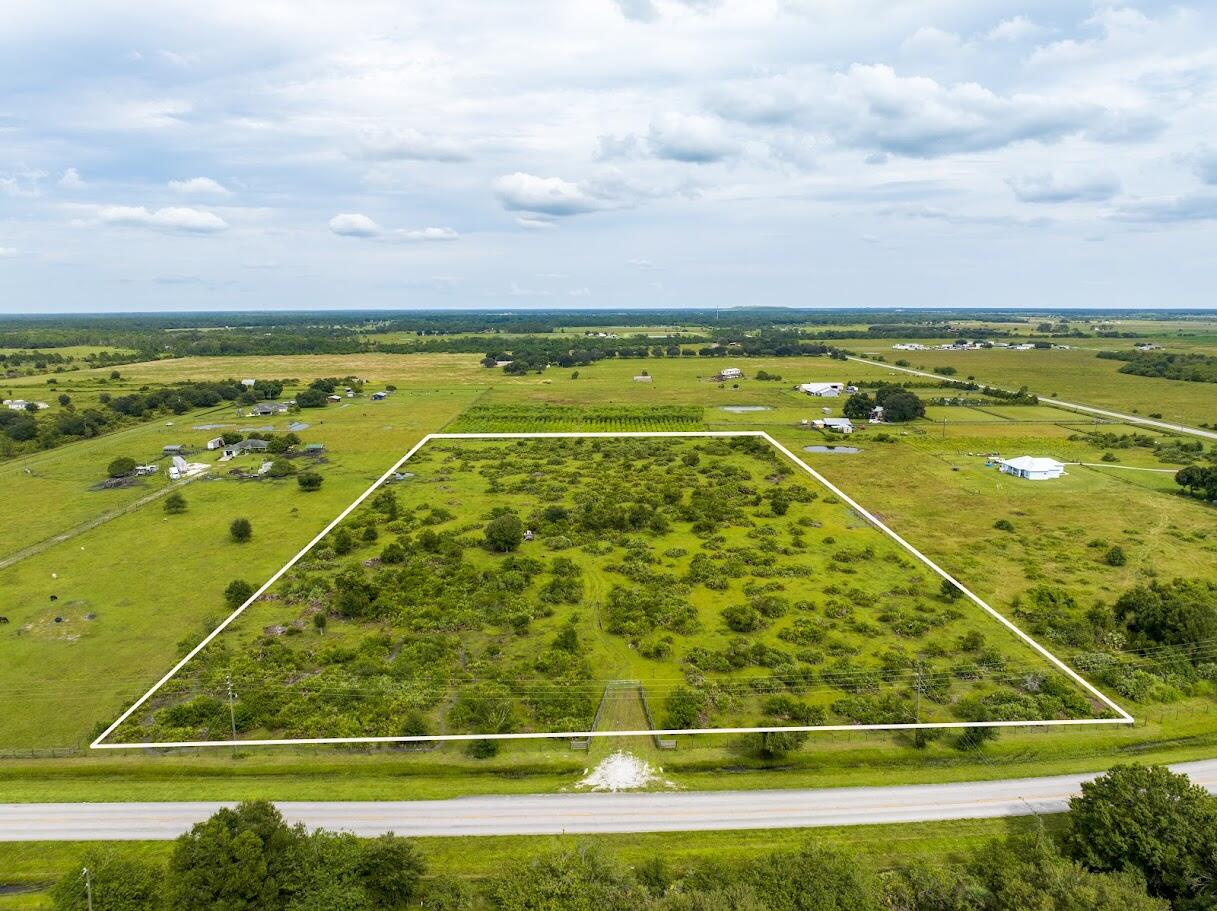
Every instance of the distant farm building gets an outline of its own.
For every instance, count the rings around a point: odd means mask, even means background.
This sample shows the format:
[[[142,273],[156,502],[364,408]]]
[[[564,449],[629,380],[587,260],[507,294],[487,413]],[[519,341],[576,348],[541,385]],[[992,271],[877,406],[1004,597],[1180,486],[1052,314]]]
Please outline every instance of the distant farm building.
[[[256,383],[256,379],[241,379],[241,385],[247,387],[253,387]]]
[[[304,447],[303,452],[308,455],[319,455],[325,451],[325,445],[321,443],[310,443]]]
[[[652,377],[647,374],[640,374],[633,377],[633,382],[646,383],[652,383]]]
[[[206,448],[210,451],[221,449],[224,445],[224,441],[222,437],[218,437],[207,441]]]
[[[813,421],[813,426],[817,428],[837,433],[848,434],[854,432],[854,427],[852,421],[848,418],[837,418],[827,417]]]
[[[1040,457],[1022,456],[1007,460],[998,460],[998,467],[1004,473],[1030,480],[1044,480],[1060,478],[1064,473],[1064,464],[1053,459]]]
[[[372,393],[371,398],[374,401],[382,401],[388,397],[388,391],[379,391]]]
[[[801,384],[796,388],[805,394],[816,397],[839,397],[845,390],[846,388],[844,383],[828,382],[830,383],[809,383]]]
[[[162,456],[181,456],[184,452],[184,446],[176,444],[172,445],[167,445],[162,448]]]
[[[741,379],[743,375],[741,368],[730,367],[728,368],[723,368],[716,377],[720,381]]]
[[[147,464],[145,465],[137,465],[134,470],[135,476],[147,476],[156,473],[160,468],[155,464]]]
[[[254,405],[250,412],[250,416],[266,416],[288,412],[288,406],[286,403],[274,402],[265,402]]]
[[[4,399],[3,404],[11,410],[18,411],[28,410],[28,406],[32,406],[39,410],[50,408],[48,404],[40,401],[32,402],[28,402],[22,399]]]
[[[331,394],[327,396],[327,400],[331,402],[342,402],[342,397],[336,394]]]

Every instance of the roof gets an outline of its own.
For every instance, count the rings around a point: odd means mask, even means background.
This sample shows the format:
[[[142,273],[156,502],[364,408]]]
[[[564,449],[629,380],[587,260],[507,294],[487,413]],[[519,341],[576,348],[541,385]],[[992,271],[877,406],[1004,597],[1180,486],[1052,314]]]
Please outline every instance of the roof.
[[[815,391],[833,389],[843,389],[845,384],[841,383],[819,382],[821,383],[809,383],[801,384],[798,388],[805,391]]]
[[[1037,472],[1056,471],[1064,468],[1064,464],[1053,459],[1044,457],[1021,456],[1013,459],[1003,460],[1003,464],[1022,471]]]
[[[852,427],[852,421],[848,418],[837,418],[827,417],[821,420],[825,426],[833,427],[834,426],[847,427]]]

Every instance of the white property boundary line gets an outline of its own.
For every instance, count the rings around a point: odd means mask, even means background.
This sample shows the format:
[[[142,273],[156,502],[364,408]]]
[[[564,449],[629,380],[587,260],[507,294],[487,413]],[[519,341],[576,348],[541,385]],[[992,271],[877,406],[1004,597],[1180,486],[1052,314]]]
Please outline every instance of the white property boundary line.
[[[1039,727],[1135,723],[1130,714],[917,549],[765,431],[638,431],[620,432],[428,433],[244,602],[90,744],[90,749],[135,749],[185,747],[254,746],[450,741],[530,739],[556,739],[625,736],[666,736],[682,734],[730,734],[787,731],[791,732],[942,729],[978,727]],[[1116,714],[1118,718],[1017,721],[958,722],[645,730],[407,736],[384,736],[123,743],[102,742],[147,701],[357,507],[426,444],[434,440],[492,440],[578,438],[706,438],[710,437],[755,437],[766,441],[855,511],[985,611]]]

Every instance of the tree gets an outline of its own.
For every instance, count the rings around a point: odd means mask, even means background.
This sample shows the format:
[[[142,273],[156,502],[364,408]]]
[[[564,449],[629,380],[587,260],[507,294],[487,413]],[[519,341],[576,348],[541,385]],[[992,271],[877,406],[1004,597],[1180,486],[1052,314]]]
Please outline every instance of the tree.
[[[1118,545],[1114,545],[1108,549],[1104,556],[1104,561],[1110,566],[1115,567],[1124,566],[1127,562],[1127,557],[1123,549]]]
[[[302,826],[289,827],[272,804],[266,801],[243,802],[234,809],[223,808],[176,840],[166,872],[165,889],[166,906],[179,911],[280,911],[287,906],[288,887],[299,878],[306,864],[306,836]]]
[[[821,847],[810,842],[797,851],[776,852],[747,867],[738,878],[744,884],[751,886],[761,906],[769,911],[879,911],[878,890],[872,879],[868,867],[846,853]]]
[[[808,733],[801,731],[766,731],[758,734],[756,744],[758,753],[762,758],[771,760],[783,758],[790,753],[798,750],[808,740]]]
[[[962,596],[963,592],[956,584],[949,579],[943,578],[940,585],[940,594],[946,601],[953,602]]]
[[[277,458],[272,461],[271,466],[266,473],[269,477],[277,479],[287,477],[293,474],[297,473],[297,467],[290,461],[283,458]]]
[[[585,846],[571,851],[561,851],[535,857],[529,863],[513,865],[490,882],[487,890],[494,907],[500,911],[607,911],[611,909],[632,909],[644,907],[646,902],[645,892],[627,868],[598,848]]]
[[[1192,784],[1185,775],[1177,774],[1164,767],[1136,765],[1117,766],[1108,773],[1082,785],[1082,795],[1071,800],[1065,847],[1070,856],[1094,871],[1138,870],[1144,877],[1150,894],[1172,900],[1177,908],[1212,908],[1211,902],[1199,901],[1200,890],[1208,887],[1217,864],[1217,800],[1203,788]]]
[[[236,579],[229,583],[224,592],[224,598],[230,609],[234,610],[246,602],[253,594],[255,590],[253,585],[241,579]]]
[[[158,866],[127,856],[110,849],[90,850],[56,884],[51,891],[52,908],[56,911],[76,911],[87,908],[89,887],[92,892],[92,908],[96,911],[146,911],[157,906],[161,884],[162,873]],[[81,868],[89,870],[88,885]]]
[[[1126,626],[1137,644],[1149,644],[1190,645],[1217,637],[1217,584],[1197,579],[1179,579],[1168,582],[1153,581],[1148,587],[1138,586],[1120,596],[1114,604],[1114,617]]]
[[[323,480],[323,476],[316,471],[301,471],[297,476],[297,481],[300,489],[307,492],[316,491],[322,486]]]
[[[903,391],[891,395],[881,402],[884,409],[883,418],[885,422],[895,423],[913,420],[925,416],[925,405],[914,393]]]
[[[118,457],[110,462],[107,469],[108,476],[111,478],[117,478],[124,477],[131,474],[135,470],[136,464],[135,459],[128,457]]]
[[[186,511],[188,503],[180,491],[172,491],[166,498],[164,504],[164,510],[167,514],[174,515],[180,514]]]
[[[319,635],[323,635],[328,624],[328,620],[327,615],[323,612],[319,612],[313,615],[313,624]]]
[[[252,536],[252,526],[249,520],[245,518],[237,518],[231,522],[229,530],[231,539],[237,543],[246,543]]]
[[[389,833],[367,841],[363,845],[357,868],[362,885],[372,899],[377,909],[404,909],[415,895],[422,876],[426,870],[426,862],[412,841]]]
[[[524,532],[522,522],[515,514],[506,513],[491,520],[486,526],[484,532],[487,547],[497,552],[509,552],[517,549],[523,540]]]
[[[327,406],[327,394],[322,390],[310,387],[298,393],[295,400],[297,405],[302,408],[319,408]]]
[[[868,393],[858,393],[848,397],[843,408],[844,416],[853,420],[864,420],[869,418],[875,406],[875,402]]]
[[[60,405],[66,407],[72,402],[70,396],[65,393],[61,393],[58,397],[58,401]]]

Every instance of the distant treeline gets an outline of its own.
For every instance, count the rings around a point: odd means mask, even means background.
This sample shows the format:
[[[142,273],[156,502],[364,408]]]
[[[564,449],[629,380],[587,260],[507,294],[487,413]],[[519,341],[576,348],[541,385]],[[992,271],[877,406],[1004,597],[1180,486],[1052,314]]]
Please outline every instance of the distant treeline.
[[[1118,371],[1122,373],[1193,382],[1217,383],[1217,357],[1203,354],[1170,353],[1162,351],[1102,351],[1097,354],[1097,358],[1127,361]]]
[[[153,389],[146,387],[137,392],[118,395],[100,393],[98,406],[78,409],[68,393],[59,393],[57,399],[60,409],[37,409],[36,405],[27,406],[29,410],[15,411],[7,408],[0,410],[0,460],[34,451],[52,449],[69,442],[99,436],[115,429],[162,415],[181,414],[194,409],[215,406],[226,401],[252,405],[258,401],[278,398],[282,393],[284,380],[257,380],[253,387],[246,387],[235,379],[212,382],[187,381]],[[47,394],[56,394],[53,386]]]

